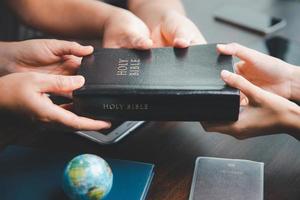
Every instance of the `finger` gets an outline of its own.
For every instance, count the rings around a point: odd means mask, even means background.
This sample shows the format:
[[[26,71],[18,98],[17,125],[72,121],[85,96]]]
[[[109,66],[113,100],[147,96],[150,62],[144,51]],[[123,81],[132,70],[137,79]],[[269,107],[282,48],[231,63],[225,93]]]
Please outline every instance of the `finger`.
[[[150,49],[153,45],[153,41],[151,39],[141,36],[138,36],[134,37],[130,37],[129,40],[129,48],[142,49]]]
[[[67,104],[63,104],[59,105],[60,107],[66,110],[71,111],[73,110],[73,103],[65,103]]]
[[[240,70],[244,67],[242,66],[245,66],[245,61],[240,61],[234,64],[234,69],[237,74],[241,75],[242,71],[241,73],[242,70]]]
[[[130,42],[132,42],[132,47],[138,49],[150,49],[152,47],[153,43],[151,39],[142,37],[140,38],[134,39]]]
[[[171,36],[173,41],[173,46],[179,48],[185,48],[191,45],[192,40],[191,35],[192,34],[187,32],[187,31],[180,28],[178,29],[177,30],[173,36]]]
[[[190,46],[194,33],[194,31],[188,26],[182,27],[181,23],[177,21],[173,19],[167,21],[163,24],[161,26],[161,30],[159,30],[159,32],[169,45],[171,45],[177,48],[185,48],[189,46]],[[179,26],[178,22],[179,23],[181,24]]]
[[[78,76],[80,75],[74,76],[73,76],[53,75],[49,74],[42,74],[40,78],[43,80],[39,86],[41,92],[45,92],[62,93],[67,93],[79,88],[83,86],[85,81],[83,76]]]
[[[193,45],[206,44],[207,42],[201,33],[197,31],[199,33],[194,34],[190,33],[194,31],[190,31],[179,29],[181,30],[177,31],[176,32],[174,39],[173,45],[174,47],[183,48]]]
[[[261,89],[251,83],[243,77],[239,75],[232,73],[226,70],[222,70],[221,75],[221,77],[224,81],[226,83],[230,86],[231,86],[240,90],[244,93],[247,97],[255,100],[260,98],[260,95]]]
[[[153,42],[153,48],[157,48],[162,47],[171,46],[171,45],[166,39],[162,33],[160,28],[158,27],[156,28],[154,28],[151,32],[151,38]]]
[[[259,60],[262,56],[263,54],[259,52],[241,45],[236,43],[232,43],[228,44],[219,44],[217,45],[217,49],[220,53],[228,55],[232,55],[237,57],[242,60],[250,62],[253,62],[255,58],[255,60]]]
[[[83,46],[76,42],[65,41],[61,40],[49,40],[51,41],[47,41],[47,45],[50,49],[56,56],[71,55],[79,56],[80,57],[88,55],[92,53],[94,49],[93,48],[92,46]]]
[[[75,130],[87,130],[89,131],[94,130],[98,130],[110,128],[111,124],[110,122],[101,121],[99,120],[95,120],[84,117],[77,116],[77,115],[56,105],[52,105],[48,110],[48,117],[50,121],[58,123]]]
[[[191,45],[206,44],[207,44],[207,42],[205,38],[204,37],[200,31],[191,42]]]
[[[251,137],[251,135],[249,135],[245,132],[236,128],[240,125],[237,124],[240,122],[229,123],[231,122],[225,123],[205,123],[201,122],[201,123],[203,127],[206,132],[215,132],[232,136],[237,139],[245,139]],[[252,136],[253,138],[253,135]]]
[[[234,124],[233,122],[229,122],[225,123],[227,122],[222,123],[212,122],[201,122],[201,124],[206,132],[217,132],[229,134],[232,134],[232,132]]]
[[[177,48],[185,48],[190,46],[190,41],[187,40],[182,38],[176,38],[173,43],[173,46]]]
[[[116,42],[114,41],[103,40],[103,46],[102,44],[103,48],[111,48],[115,49],[118,48],[122,48],[122,46]]]
[[[74,69],[70,71],[72,72],[75,72],[76,68],[77,70],[79,66],[80,66],[82,58],[80,57],[79,57],[72,55],[65,55],[64,58],[63,64],[62,62],[61,65],[62,67],[66,67],[72,69]]]
[[[249,104],[249,101],[247,97],[241,92],[240,93],[240,106],[245,106]]]

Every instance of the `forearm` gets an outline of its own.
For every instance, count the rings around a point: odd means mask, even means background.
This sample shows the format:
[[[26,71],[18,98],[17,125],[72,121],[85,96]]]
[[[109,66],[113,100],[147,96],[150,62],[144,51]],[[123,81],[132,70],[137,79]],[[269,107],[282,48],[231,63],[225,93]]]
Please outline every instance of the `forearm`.
[[[131,11],[135,14],[140,17],[144,20],[146,20],[146,23],[148,22],[147,20],[156,17],[162,17],[162,15],[167,11],[171,11],[169,10],[175,11],[182,14],[186,14],[183,6],[180,0],[163,0],[165,1],[157,0],[128,0],[128,6],[130,11]]]
[[[291,100],[293,100],[299,102],[300,100],[300,67],[296,66],[292,66],[293,69],[291,75],[291,81],[290,79],[291,85],[291,90],[290,88],[291,94]]]
[[[20,0],[10,0],[6,1],[11,5],[12,8],[25,23],[36,28],[51,33],[71,37],[99,37],[102,31],[106,20],[110,14],[118,9],[117,8],[99,1],[93,0]]]

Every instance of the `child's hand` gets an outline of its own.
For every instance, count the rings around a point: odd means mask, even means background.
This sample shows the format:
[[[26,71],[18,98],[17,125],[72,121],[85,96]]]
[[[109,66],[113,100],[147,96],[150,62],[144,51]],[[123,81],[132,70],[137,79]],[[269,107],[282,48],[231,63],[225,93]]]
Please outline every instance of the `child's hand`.
[[[240,45],[233,43],[232,44],[222,45],[218,45],[217,48],[218,51],[223,54],[232,55],[237,57],[242,60],[235,65],[236,69],[236,73],[241,75],[254,84],[264,89],[279,95],[290,100],[292,95],[291,93],[292,77],[294,69],[295,67],[281,60],[264,54],[259,52]]]
[[[227,71],[222,71],[221,76],[226,83],[231,86],[240,89],[250,101],[247,105],[241,105],[241,109],[238,121],[225,123],[202,123],[204,129],[210,132],[219,132],[232,135],[238,138],[245,138],[265,134],[280,133],[285,132],[293,134],[295,130],[299,133],[300,110],[298,105],[280,96],[257,87],[241,76]]]
[[[19,42],[4,43],[0,43],[0,64],[2,68],[0,71],[0,75],[3,75],[15,72],[25,72],[34,71],[38,72],[56,74],[60,74],[67,75],[74,74],[79,66],[81,61],[81,57],[91,54],[93,51],[93,47],[89,46],[82,46],[75,42],[64,41],[51,39],[52,40],[46,40],[30,40]]]
[[[2,94],[0,100],[0,108],[11,111],[24,114],[33,119],[41,122],[59,125],[76,130],[97,130],[109,128],[111,123],[102,121],[94,120],[78,116],[66,109],[71,105],[55,105],[48,97],[47,93],[61,94],[70,92],[83,86],[84,82],[84,78],[81,76],[71,76],[55,75],[31,72],[25,73],[15,73],[1,77],[0,80],[0,93]]]
[[[119,8],[109,16],[105,23],[104,28],[103,43],[103,47],[108,48],[129,48],[144,49],[148,49],[152,47],[153,43],[150,38],[150,34],[149,30],[145,24],[137,17],[130,12],[126,10]]]

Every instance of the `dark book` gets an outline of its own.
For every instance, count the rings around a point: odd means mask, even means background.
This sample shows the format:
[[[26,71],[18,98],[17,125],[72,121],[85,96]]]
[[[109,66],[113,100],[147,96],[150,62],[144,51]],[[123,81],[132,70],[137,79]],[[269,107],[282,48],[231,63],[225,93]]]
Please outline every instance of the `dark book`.
[[[167,48],[158,48],[150,50],[110,49],[98,49],[91,55],[83,58],[82,65],[77,74],[83,75],[86,80],[85,85],[80,89],[74,92],[74,102],[75,112],[81,115],[99,119],[116,120],[150,120],[157,121],[161,120],[202,121],[232,121],[237,120],[239,111],[239,91],[226,85],[220,78],[220,73],[222,69],[233,71],[233,63],[232,56],[220,55],[216,52],[216,45],[214,44],[193,46],[185,49]]]
[[[10,146],[1,151],[0,156],[0,199],[5,200],[70,200],[62,190],[62,180],[64,169],[67,164],[73,157],[77,156],[77,154],[62,152],[51,152],[43,150],[16,146]],[[103,200],[145,200],[153,175],[154,165],[146,163],[131,161],[105,158],[112,170],[113,174],[113,185],[111,191]]]

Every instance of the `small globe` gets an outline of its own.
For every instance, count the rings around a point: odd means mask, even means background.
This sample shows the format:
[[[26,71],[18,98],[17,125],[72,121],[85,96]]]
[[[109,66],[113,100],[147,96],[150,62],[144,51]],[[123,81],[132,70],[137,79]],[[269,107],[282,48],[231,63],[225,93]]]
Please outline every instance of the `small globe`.
[[[66,194],[73,200],[100,200],[104,198],[110,191],[113,183],[113,175],[111,169],[105,160],[95,155],[89,154],[84,154],[76,157],[71,160],[66,167],[63,176],[63,189]]]

